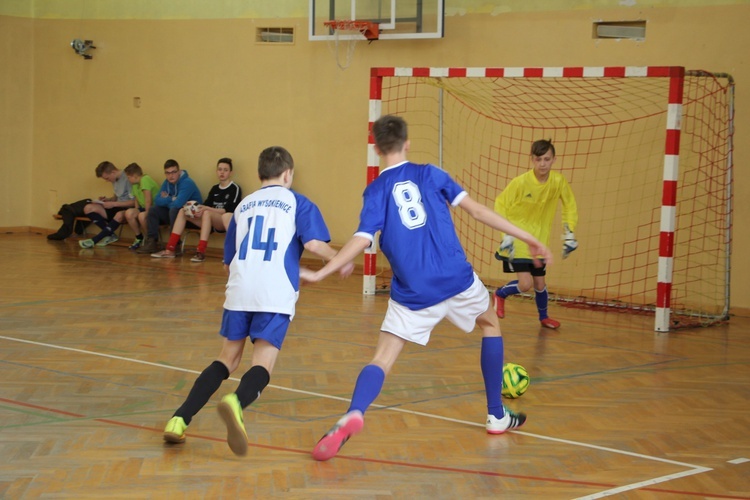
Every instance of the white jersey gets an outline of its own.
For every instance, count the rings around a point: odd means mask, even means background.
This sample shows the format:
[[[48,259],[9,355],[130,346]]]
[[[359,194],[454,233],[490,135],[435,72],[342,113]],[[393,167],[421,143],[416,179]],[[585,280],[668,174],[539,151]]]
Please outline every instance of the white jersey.
[[[329,233],[318,207],[304,196],[278,185],[271,185],[263,188],[244,198],[235,210],[225,238],[224,262],[229,264],[230,272],[226,290],[224,308],[233,311],[266,312],[287,314],[293,318],[299,291],[299,261],[304,250],[304,244],[312,240],[330,241]]]

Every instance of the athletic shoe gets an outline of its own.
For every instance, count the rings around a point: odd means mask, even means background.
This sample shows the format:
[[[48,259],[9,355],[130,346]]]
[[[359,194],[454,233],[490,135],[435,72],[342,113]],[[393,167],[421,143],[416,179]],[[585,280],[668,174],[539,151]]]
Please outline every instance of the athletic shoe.
[[[521,427],[525,423],[527,416],[523,413],[515,413],[506,408],[504,408],[505,415],[500,419],[498,419],[491,414],[487,416],[486,427],[487,433],[492,434],[501,434],[509,430]]]
[[[227,442],[234,455],[243,456],[247,454],[248,446],[248,440],[244,424],[242,409],[236,394],[233,393],[223,396],[217,408],[221,418],[227,426]]]
[[[504,309],[505,298],[501,297],[495,293],[494,296],[495,307],[496,313],[498,318],[504,318],[505,314]]]
[[[103,247],[115,242],[116,242],[120,239],[119,238],[116,234],[111,234],[113,235],[106,236],[96,244],[96,246],[101,247]]]
[[[183,443],[185,440],[185,431],[187,427],[183,418],[178,416],[173,416],[168,422],[165,427],[163,437],[166,442],[173,443]]]
[[[133,250],[134,251],[138,249],[142,245],[143,241],[143,239],[141,238],[136,238],[133,243],[128,248],[129,250]]]
[[[546,318],[541,320],[541,322],[542,326],[548,328],[552,329],[556,329],[560,327],[561,323],[551,318]]]
[[[91,239],[85,239],[83,240],[79,240],[79,245],[81,248],[88,249],[94,248],[95,244],[93,240]]]
[[[156,252],[151,254],[151,257],[158,258],[175,258],[176,256],[176,252],[168,250],[161,250],[163,251]]]
[[[65,239],[69,236],[62,232],[58,231],[58,232],[47,235],[47,239],[49,240],[53,240],[60,241]]]
[[[201,252],[196,252],[196,254],[191,258],[191,262],[204,262],[205,258],[205,254]]]
[[[334,457],[350,437],[360,432],[363,427],[363,414],[357,410],[353,410],[345,415],[335,424],[331,430],[320,439],[313,450],[312,455],[315,460],[324,461]]]

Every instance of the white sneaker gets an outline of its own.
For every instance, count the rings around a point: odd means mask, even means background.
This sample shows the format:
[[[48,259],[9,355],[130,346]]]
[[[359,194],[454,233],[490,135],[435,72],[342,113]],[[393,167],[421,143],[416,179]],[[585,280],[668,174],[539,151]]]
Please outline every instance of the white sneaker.
[[[509,430],[521,427],[526,422],[526,415],[523,413],[515,413],[506,408],[504,408],[505,414],[501,419],[498,419],[491,414],[487,416],[486,427],[487,433],[492,434],[501,434]]]
[[[151,257],[158,258],[175,258],[176,256],[176,252],[168,250],[164,250],[151,254]]]

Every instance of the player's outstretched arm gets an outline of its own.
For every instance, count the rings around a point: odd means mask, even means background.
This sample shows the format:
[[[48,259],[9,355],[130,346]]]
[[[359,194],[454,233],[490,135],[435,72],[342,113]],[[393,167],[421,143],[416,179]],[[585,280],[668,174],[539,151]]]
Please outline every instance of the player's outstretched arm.
[[[347,270],[349,275],[353,269],[353,260],[370,245],[370,241],[366,238],[359,236],[354,236],[343,246],[339,252],[334,255],[324,267],[317,271],[313,272],[305,271],[300,274],[301,278],[307,281],[314,282],[320,281],[329,275],[341,269],[343,276],[343,271]]]
[[[487,207],[466,196],[458,205],[478,221],[504,233],[512,236],[524,242],[528,245],[532,255],[539,259],[544,260],[547,265],[552,264],[552,254],[550,250],[529,233],[519,228]]]

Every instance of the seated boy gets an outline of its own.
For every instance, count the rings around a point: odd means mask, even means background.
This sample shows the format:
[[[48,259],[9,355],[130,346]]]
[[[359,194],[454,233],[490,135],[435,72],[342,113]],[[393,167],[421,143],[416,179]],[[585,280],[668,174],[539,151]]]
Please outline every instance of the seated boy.
[[[144,238],[143,233],[146,233],[146,215],[159,191],[159,184],[148,175],[144,174],[142,168],[136,163],[131,163],[123,170],[132,186],[132,192],[135,198],[135,207],[129,208],[125,211],[125,217],[135,236],[134,242],[128,249],[135,250],[141,246]]]
[[[126,176],[109,161],[103,161],[96,167],[95,172],[97,177],[113,184],[114,190],[114,197],[102,197],[84,206],[84,212],[102,231],[90,239],[80,240],[79,245],[83,248],[92,248],[96,246],[105,246],[118,240],[115,231],[125,219],[124,210],[134,205],[134,199],[131,189],[131,185]]]
[[[205,205],[198,205],[193,217],[188,219],[184,210],[177,214],[166,249],[152,254],[152,257],[161,258],[174,258],[177,254],[177,246],[187,224],[193,227],[200,228],[200,239],[195,255],[191,258],[191,262],[204,262],[205,254],[208,243],[208,239],[212,231],[225,232],[232,214],[242,198],[242,191],[240,186],[234,183],[231,179],[233,169],[232,160],[228,158],[222,158],[217,161],[216,173],[220,183],[213,186],[208,194]],[[229,214],[228,219],[224,216]]]

